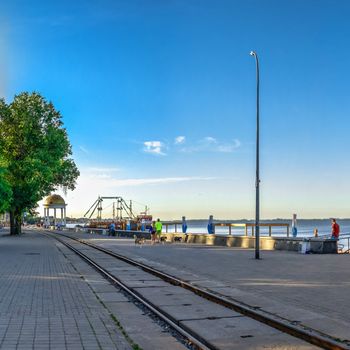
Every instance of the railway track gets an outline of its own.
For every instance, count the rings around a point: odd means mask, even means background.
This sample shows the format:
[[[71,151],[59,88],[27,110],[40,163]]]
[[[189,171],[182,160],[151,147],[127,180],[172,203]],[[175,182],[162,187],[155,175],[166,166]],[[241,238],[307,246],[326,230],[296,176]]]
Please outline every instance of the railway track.
[[[206,290],[193,285],[176,277],[163,272],[127,257],[79,238],[69,236],[61,233],[59,235],[50,233],[46,233],[46,235],[53,237],[69,248],[94,267],[108,279],[145,306],[161,319],[168,324],[175,330],[190,344],[196,349],[220,349],[202,335],[195,331],[184,322],[180,322],[161,306],[147,298],[135,288],[130,287],[119,278],[95,261],[84,252],[73,246],[75,244],[85,245],[95,251],[102,252],[109,256],[152,275],[170,285],[182,288],[203,299],[251,319],[259,322],[265,326],[271,327],[281,332],[302,340],[321,348],[335,350],[350,350],[350,342],[340,340],[299,323],[294,322],[240,302],[231,300]],[[68,243],[66,239],[70,240],[73,244]]]

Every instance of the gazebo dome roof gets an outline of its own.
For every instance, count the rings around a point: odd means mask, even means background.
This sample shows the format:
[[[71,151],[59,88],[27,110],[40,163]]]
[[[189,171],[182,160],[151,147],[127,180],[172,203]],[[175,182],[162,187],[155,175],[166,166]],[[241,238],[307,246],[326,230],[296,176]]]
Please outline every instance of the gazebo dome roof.
[[[63,206],[65,205],[65,201],[64,200],[60,195],[54,194],[47,197],[44,202],[44,206],[52,206],[59,205]]]

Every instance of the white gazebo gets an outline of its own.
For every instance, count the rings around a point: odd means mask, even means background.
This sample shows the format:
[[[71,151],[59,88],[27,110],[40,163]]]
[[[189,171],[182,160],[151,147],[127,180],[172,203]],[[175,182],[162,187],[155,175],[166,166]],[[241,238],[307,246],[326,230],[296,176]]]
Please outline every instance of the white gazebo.
[[[47,226],[56,226],[57,222],[60,222],[64,227],[66,224],[66,204],[64,200],[60,195],[54,194],[47,197],[44,202],[44,225]],[[50,209],[53,209],[53,222],[51,225],[50,216]],[[60,210],[60,221],[57,220],[57,210]]]

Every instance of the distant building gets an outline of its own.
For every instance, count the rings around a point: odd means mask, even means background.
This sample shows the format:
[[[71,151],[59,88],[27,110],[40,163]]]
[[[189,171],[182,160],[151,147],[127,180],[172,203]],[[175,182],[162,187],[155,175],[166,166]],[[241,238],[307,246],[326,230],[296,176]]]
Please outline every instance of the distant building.
[[[2,213],[4,214],[0,214],[0,223],[5,226],[9,226],[10,224],[10,217],[9,213]]]

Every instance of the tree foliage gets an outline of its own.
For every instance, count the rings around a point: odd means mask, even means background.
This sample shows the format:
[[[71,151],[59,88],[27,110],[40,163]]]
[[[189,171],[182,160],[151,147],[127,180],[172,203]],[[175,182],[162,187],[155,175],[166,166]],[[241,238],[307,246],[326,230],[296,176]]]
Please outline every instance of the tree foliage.
[[[12,192],[11,187],[5,176],[6,172],[6,170],[1,163],[1,159],[0,162],[0,214],[3,213],[9,209],[10,202],[12,197]]]
[[[59,112],[55,110],[53,104],[46,101],[39,93],[20,93],[9,105],[1,98],[0,103],[0,154],[6,165],[5,179],[12,192],[9,202],[9,207],[11,222],[11,234],[19,234],[23,212],[36,207],[37,202],[60,186],[70,190],[74,190],[79,172],[71,156],[72,152],[70,143]]]

